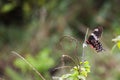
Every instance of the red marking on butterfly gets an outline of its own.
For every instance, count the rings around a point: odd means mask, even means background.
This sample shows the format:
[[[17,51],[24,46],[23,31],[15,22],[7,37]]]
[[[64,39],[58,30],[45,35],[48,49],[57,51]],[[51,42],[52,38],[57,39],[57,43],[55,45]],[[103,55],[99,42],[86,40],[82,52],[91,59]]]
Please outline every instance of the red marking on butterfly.
[[[88,44],[98,52],[100,52],[104,50],[101,43],[100,43],[99,39],[101,36],[103,29],[103,27],[101,26],[97,26],[99,27],[94,28],[93,32],[91,33],[86,42]]]

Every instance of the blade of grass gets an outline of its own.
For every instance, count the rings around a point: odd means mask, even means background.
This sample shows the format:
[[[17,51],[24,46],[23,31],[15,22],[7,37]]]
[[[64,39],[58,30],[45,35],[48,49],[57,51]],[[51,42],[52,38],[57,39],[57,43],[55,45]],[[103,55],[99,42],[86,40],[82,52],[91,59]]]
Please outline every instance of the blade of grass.
[[[26,59],[16,52],[14,51],[10,52],[18,56],[19,57],[29,65],[40,77],[42,80],[46,80],[41,74],[41,73],[36,70],[32,65],[32,64],[29,63]]]

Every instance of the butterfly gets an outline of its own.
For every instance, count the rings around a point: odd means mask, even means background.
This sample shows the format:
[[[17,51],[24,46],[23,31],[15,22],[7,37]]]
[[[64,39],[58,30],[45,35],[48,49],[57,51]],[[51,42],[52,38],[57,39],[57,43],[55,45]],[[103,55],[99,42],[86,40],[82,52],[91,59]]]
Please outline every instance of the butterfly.
[[[96,26],[98,27],[94,28],[93,32],[90,34],[86,42],[87,44],[91,46],[98,52],[100,52],[104,50],[102,45],[100,41],[99,40],[100,36],[101,37],[103,31],[103,27],[101,26]]]

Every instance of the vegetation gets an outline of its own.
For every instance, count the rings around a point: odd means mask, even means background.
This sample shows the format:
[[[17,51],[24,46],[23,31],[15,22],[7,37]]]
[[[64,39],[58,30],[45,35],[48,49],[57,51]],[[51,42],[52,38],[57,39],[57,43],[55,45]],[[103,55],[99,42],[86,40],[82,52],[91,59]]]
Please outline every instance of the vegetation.
[[[120,62],[120,29],[119,25],[120,25],[119,19],[120,15],[120,10],[119,12],[120,4],[119,6],[120,1],[116,0],[101,0],[97,1],[93,0],[6,0],[0,0],[0,55],[1,53],[0,60],[0,80],[44,80],[61,79],[76,80],[80,79],[87,80],[120,80],[120,71],[119,69],[120,65],[119,60]],[[103,33],[100,42],[102,43],[105,50],[104,52],[100,53],[95,52],[92,48],[88,46],[83,48],[84,41],[85,43],[84,37],[87,38],[86,33],[88,27],[89,31],[87,35],[89,35],[92,29],[98,25],[103,26]],[[65,57],[61,59],[65,54],[70,57]],[[61,38],[64,36],[65,37],[62,41]],[[16,54],[12,54],[15,52]],[[84,51],[84,56],[83,54]]]

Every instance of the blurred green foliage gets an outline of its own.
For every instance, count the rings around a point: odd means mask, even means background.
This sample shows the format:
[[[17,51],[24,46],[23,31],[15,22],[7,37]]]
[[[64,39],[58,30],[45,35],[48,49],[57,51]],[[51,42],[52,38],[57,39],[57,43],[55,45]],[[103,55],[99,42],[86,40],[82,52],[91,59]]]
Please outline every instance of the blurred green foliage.
[[[73,57],[75,56],[75,47],[73,42],[67,42],[63,41],[62,47],[63,45],[64,50],[59,51],[61,50],[56,49],[56,44],[63,35],[66,35],[73,36],[80,41],[80,45],[82,44],[85,33],[87,28],[90,28],[90,30],[98,24],[103,26],[104,27],[103,34],[101,40],[105,49],[106,49],[105,54],[94,54],[93,50],[91,48],[87,47],[85,51],[86,51],[86,57],[89,62],[91,65],[91,71],[90,75],[88,75],[87,79],[90,80],[119,80],[120,70],[119,72],[120,62],[119,64],[120,57],[120,53],[119,48],[120,44],[119,41],[115,43],[112,43],[112,39],[117,36],[120,35],[120,26],[119,28],[120,22],[120,4],[119,6],[120,1],[118,0],[0,0],[0,55],[1,53],[0,60],[0,78],[3,78],[3,80],[23,80],[21,79],[30,80],[38,80],[40,79],[24,61],[18,58],[17,59],[13,56],[9,55],[11,51],[16,51],[22,53],[26,60],[28,60],[40,73],[41,71],[44,76],[45,74],[45,78],[49,80],[50,75],[48,70],[53,67],[53,68],[60,65],[59,60],[60,62],[60,55],[65,54],[67,54]],[[81,55],[81,49],[82,51],[81,45],[78,49],[79,55]],[[113,49],[113,45],[118,46]],[[54,74],[55,73],[50,74],[53,76]],[[115,54],[110,54],[112,53],[117,53]],[[62,74],[60,73],[58,72],[58,74]],[[111,50],[112,48],[113,52]]]
[[[14,4],[13,4],[7,3],[9,4],[5,4],[2,8],[1,11],[2,13],[6,13],[14,9],[15,8]]]
[[[71,71],[72,71],[71,75],[69,72],[69,74],[65,74],[62,76],[62,80],[66,79],[73,80],[80,80],[78,79],[82,80],[86,80],[86,78],[88,74],[89,72],[90,74],[90,66],[88,61],[84,61],[86,62],[80,62],[80,65],[74,66],[74,69],[73,67]]]
[[[7,67],[6,70],[6,72],[9,76],[11,80],[23,80],[23,78],[16,72],[9,67]]]
[[[112,52],[117,49],[115,48],[117,47],[119,49],[118,52],[120,51],[120,36],[118,36],[115,38],[111,40],[116,43],[114,45],[112,48]]]
[[[48,48],[44,48],[46,49],[41,50],[37,55],[33,56],[29,54],[24,58],[27,60],[32,66],[33,64],[33,67],[37,69],[40,73],[44,74],[44,76],[48,76],[45,74],[47,73],[45,72],[50,73],[48,72],[50,68],[52,68],[55,63],[55,62],[50,56],[51,50],[48,49]],[[19,58],[15,60],[14,65],[22,71],[22,73],[26,73],[27,75],[28,70],[32,70],[30,66],[23,61],[23,60]]]

